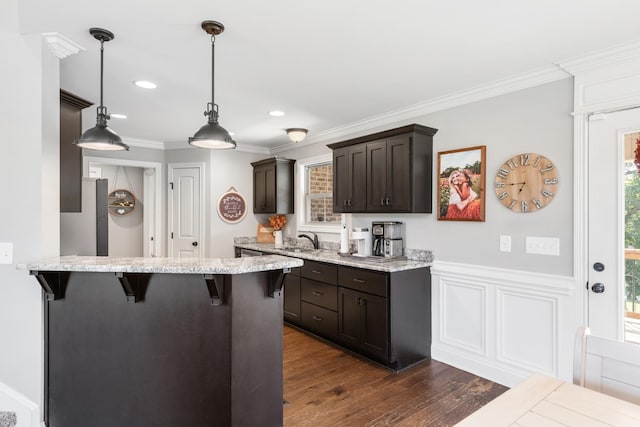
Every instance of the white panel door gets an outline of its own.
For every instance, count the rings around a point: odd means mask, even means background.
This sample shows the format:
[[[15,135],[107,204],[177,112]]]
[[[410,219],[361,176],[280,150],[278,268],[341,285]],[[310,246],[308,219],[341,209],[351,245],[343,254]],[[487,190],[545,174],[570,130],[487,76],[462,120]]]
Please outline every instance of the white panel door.
[[[625,173],[639,173],[625,169],[625,157],[629,158],[629,153],[625,156],[625,135],[640,130],[640,109],[633,109],[592,117],[589,122],[589,132],[588,155],[589,160],[588,177],[588,191],[589,195],[588,212],[589,235],[588,240],[588,321],[593,335],[619,340],[624,340],[625,302],[625,183]]]
[[[204,255],[202,247],[203,242],[201,200],[201,185],[202,167],[182,167],[177,166],[170,166],[170,198],[171,202],[170,241],[170,257],[189,258],[200,257]]]

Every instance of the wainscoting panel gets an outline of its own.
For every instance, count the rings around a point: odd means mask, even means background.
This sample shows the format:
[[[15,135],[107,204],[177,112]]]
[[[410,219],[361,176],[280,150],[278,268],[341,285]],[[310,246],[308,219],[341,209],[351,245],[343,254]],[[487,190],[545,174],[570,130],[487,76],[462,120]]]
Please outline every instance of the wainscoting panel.
[[[40,417],[39,406],[23,395],[0,381],[0,411],[5,412],[14,413],[17,421],[17,427],[45,427],[43,423],[40,422]]]
[[[445,280],[441,282],[440,306],[443,307],[442,318],[440,325],[440,334],[441,340],[449,345],[481,355],[486,357],[486,326],[485,321],[486,303],[485,288],[477,285]]]
[[[573,357],[573,339],[577,326],[577,302],[575,278],[472,265],[435,261],[432,268],[432,358],[508,386],[513,386],[534,373],[543,373],[571,381]]]
[[[553,376],[558,376],[557,363],[557,298],[540,297],[533,294],[520,291],[514,292],[500,288],[496,288],[497,304],[497,350],[496,359],[501,362],[509,363],[517,367],[525,367],[530,370],[538,372],[543,372]]]

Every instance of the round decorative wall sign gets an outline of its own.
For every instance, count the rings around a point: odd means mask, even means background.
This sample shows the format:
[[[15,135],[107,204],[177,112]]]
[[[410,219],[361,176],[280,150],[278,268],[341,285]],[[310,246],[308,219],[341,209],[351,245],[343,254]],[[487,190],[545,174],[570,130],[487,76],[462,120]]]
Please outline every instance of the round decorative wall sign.
[[[247,206],[245,198],[240,194],[237,191],[233,186],[227,192],[222,195],[218,201],[218,205],[217,207],[220,218],[227,223],[236,223],[241,221],[245,217],[247,210]]]

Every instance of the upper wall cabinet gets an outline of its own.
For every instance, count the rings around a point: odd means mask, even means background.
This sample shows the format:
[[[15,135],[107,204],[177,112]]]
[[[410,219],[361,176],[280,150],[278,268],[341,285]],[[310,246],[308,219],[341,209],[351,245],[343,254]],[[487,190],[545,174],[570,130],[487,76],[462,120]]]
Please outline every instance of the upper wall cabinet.
[[[432,194],[433,136],[438,129],[414,124],[398,128],[328,145],[333,151],[334,181],[334,212],[339,213],[357,212],[378,213],[432,213]]]
[[[294,214],[294,168],[295,160],[283,159],[275,157],[251,163],[253,167],[253,178],[254,190],[253,195],[254,205],[253,212],[263,214]]]
[[[59,140],[60,146],[60,212],[81,212],[82,176],[82,149],[72,144],[76,140],[81,136],[82,130],[82,109],[89,107],[92,103],[76,96],[64,90],[60,90],[60,136]]]

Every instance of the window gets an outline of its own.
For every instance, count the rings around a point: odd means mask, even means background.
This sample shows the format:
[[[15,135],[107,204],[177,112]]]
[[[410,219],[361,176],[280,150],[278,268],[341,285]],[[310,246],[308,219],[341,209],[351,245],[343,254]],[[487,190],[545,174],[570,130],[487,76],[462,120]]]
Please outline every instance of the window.
[[[298,205],[298,229],[302,231],[338,232],[341,221],[341,214],[334,214],[332,210],[333,180],[333,168],[331,155],[316,158],[298,161],[298,180],[299,184]]]

